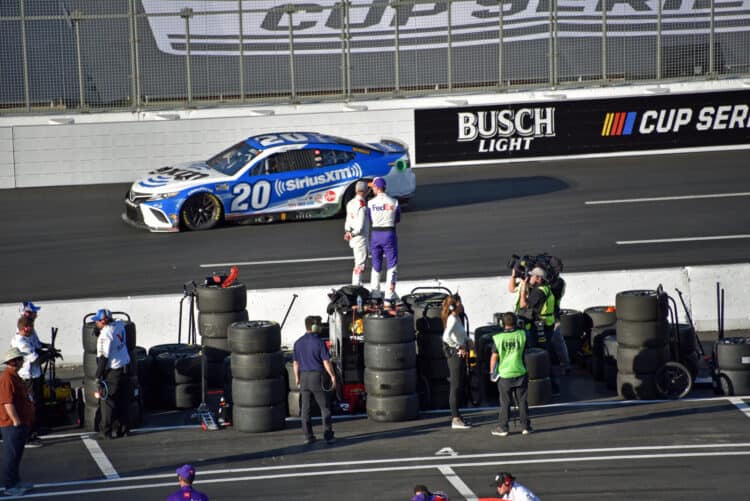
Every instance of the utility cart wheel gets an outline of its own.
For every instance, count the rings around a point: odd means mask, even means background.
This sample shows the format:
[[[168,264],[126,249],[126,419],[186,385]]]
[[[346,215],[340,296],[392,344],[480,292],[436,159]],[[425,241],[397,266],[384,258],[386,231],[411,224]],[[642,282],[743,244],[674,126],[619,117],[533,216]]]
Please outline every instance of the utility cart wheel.
[[[680,399],[684,397],[691,391],[693,382],[689,370],[679,362],[669,361],[657,370],[655,374],[655,382],[657,391],[665,398],[672,399]]]

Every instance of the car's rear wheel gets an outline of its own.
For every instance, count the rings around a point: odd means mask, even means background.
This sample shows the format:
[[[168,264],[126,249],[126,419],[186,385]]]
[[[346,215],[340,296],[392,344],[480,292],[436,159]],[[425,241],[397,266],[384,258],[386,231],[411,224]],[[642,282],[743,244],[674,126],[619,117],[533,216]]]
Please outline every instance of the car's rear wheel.
[[[181,220],[184,227],[190,230],[206,230],[212,228],[221,220],[222,210],[221,204],[217,198],[211,193],[203,192],[192,196],[184,203],[181,212]]]

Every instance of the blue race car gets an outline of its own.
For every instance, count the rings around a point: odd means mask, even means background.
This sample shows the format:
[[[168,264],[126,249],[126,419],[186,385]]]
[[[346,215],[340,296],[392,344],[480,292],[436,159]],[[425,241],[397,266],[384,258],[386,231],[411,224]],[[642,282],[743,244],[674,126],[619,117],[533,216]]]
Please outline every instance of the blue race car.
[[[385,177],[389,195],[405,202],[414,194],[416,187],[415,174],[411,168],[407,145],[397,140],[383,139],[376,143],[367,144],[318,133],[302,132],[280,132],[250,137],[226,149],[208,160],[158,168],[133,184],[125,199],[126,212],[121,216],[125,222],[157,232],[210,229],[225,220],[249,224],[331,217],[345,210],[345,205],[354,195],[354,185],[359,180],[371,180],[376,177]]]

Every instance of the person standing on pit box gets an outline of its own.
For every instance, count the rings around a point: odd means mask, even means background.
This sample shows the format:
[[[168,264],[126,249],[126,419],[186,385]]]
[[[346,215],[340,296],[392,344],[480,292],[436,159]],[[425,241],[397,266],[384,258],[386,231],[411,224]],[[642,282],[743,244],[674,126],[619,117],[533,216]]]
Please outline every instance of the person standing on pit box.
[[[377,176],[372,183],[372,189],[376,196],[367,203],[371,229],[370,243],[372,264],[371,279],[371,288],[373,292],[380,291],[380,277],[383,261],[383,255],[385,255],[386,265],[386,277],[385,298],[389,300],[395,296],[395,287],[397,279],[398,249],[398,244],[396,232],[396,226],[400,221],[400,208],[397,200],[386,194],[386,179]]]
[[[331,390],[335,390],[336,384],[335,375],[328,351],[324,342],[317,335],[320,329],[320,324],[316,316],[306,316],[305,322],[306,333],[295,342],[293,350],[293,367],[296,385],[300,388],[301,406],[301,417],[302,427],[305,438],[305,444],[310,445],[316,441],[312,428],[310,404],[310,397],[314,397],[320,409],[324,428],[324,439],[329,444],[333,443],[334,439],[329,398],[329,393],[323,390],[323,371],[327,372],[331,381]]]
[[[104,390],[104,394],[100,400],[101,423],[100,437],[107,439],[114,438],[113,431],[120,437],[129,434],[129,427],[128,410],[130,394],[127,370],[130,359],[127,347],[125,326],[121,320],[114,321],[111,312],[106,309],[99,309],[93,319],[99,331],[97,343],[97,364],[96,379]],[[118,419],[120,425],[118,430],[113,430],[113,422]]]
[[[369,220],[367,213],[367,205],[365,198],[367,191],[367,184],[363,181],[358,181],[355,186],[355,197],[347,203],[344,239],[349,242],[349,246],[353,250],[354,260],[354,266],[352,274],[352,285],[358,286],[362,286],[362,275],[366,268],[368,242]]]

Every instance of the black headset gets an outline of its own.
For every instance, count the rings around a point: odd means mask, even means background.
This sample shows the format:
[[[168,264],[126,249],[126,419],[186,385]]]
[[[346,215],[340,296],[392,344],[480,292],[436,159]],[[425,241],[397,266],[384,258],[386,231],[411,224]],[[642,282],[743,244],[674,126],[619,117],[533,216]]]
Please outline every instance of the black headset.
[[[497,482],[507,486],[510,486],[514,479],[514,478],[510,473],[506,472],[500,472],[497,476]]]

